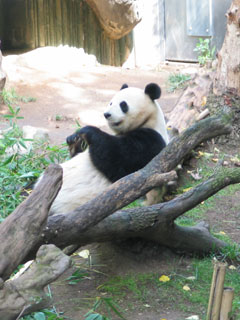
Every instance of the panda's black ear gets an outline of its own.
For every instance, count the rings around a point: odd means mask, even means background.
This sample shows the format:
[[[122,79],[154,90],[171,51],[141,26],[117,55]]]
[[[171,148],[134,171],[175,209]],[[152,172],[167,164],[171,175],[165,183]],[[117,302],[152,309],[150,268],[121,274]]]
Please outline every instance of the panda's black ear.
[[[161,94],[161,89],[158,85],[154,83],[152,83],[148,84],[145,88],[145,94],[149,95],[149,97],[153,100],[160,98]]]
[[[125,85],[124,83],[120,89],[121,90],[129,87],[128,86],[125,82]]]

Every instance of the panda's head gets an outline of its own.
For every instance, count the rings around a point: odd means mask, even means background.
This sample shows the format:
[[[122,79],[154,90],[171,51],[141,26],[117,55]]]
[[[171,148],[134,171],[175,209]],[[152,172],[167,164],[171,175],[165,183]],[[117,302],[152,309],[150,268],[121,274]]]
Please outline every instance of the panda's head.
[[[158,99],[161,94],[161,90],[159,86],[154,83],[150,83],[145,87],[144,91],[138,88],[132,87],[128,87],[128,85],[124,84],[119,92],[113,97],[108,106],[108,108],[104,115],[108,122],[109,127],[117,134],[123,134],[137,128],[144,127],[149,127],[154,129],[154,123],[156,122],[158,110],[158,106],[154,100]]]

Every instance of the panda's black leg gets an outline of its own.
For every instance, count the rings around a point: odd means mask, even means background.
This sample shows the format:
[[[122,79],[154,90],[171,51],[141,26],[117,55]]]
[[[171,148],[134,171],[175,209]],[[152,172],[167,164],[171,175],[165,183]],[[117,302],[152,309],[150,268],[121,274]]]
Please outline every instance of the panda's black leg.
[[[73,146],[77,144],[78,145],[84,144],[84,143],[89,145],[94,141],[97,139],[93,139],[97,136],[99,138],[103,132],[99,129],[97,127],[91,126],[86,126],[77,131],[73,134],[67,137],[66,141],[69,147]],[[84,148],[85,149],[81,151],[83,151],[86,149]]]

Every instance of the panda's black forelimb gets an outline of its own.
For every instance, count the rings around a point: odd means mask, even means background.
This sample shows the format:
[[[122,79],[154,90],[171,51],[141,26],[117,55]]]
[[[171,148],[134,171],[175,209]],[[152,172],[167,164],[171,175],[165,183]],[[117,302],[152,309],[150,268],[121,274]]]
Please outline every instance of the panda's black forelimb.
[[[156,156],[166,145],[164,140],[160,134],[154,130],[147,128],[141,128],[133,130],[123,135],[114,136],[102,131],[98,128],[93,126],[86,126],[78,131],[67,139],[68,143],[74,140],[74,135],[83,137],[89,146],[89,151],[91,160],[95,167],[108,179],[112,182],[114,182],[125,176],[142,168]]]

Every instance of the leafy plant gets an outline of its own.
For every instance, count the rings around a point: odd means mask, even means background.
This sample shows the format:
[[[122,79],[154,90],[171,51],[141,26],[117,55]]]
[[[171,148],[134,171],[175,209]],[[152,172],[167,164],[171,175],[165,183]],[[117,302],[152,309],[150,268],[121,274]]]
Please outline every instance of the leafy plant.
[[[106,297],[97,297],[93,307],[84,317],[85,317],[84,320],[112,320],[111,313],[113,313],[119,317],[121,319],[126,320],[126,319],[122,314],[119,309],[120,309],[118,305],[114,302],[112,298]],[[101,307],[102,306],[103,306],[107,309],[108,317],[101,314],[94,312]]]
[[[55,310],[43,309],[45,310],[43,310],[39,312],[35,312],[30,315],[25,316],[19,319],[22,320],[64,320],[64,318],[59,316],[59,314],[57,314]]]
[[[16,92],[14,88],[13,88],[9,90],[4,89],[2,90],[1,95],[3,99],[3,102],[7,105],[11,105],[15,103],[16,101],[20,101],[25,103],[30,102],[35,102],[36,100],[36,98],[30,97],[19,96]]]
[[[168,79],[169,89],[168,87],[168,92],[174,92],[175,90],[184,88],[184,87],[189,80],[191,80],[191,75],[187,74],[184,74],[178,73],[176,74],[171,74]]]
[[[66,279],[70,285],[75,285],[81,281],[82,281],[87,278],[89,274],[88,274],[86,270],[81,270],[77,269],[71,276]]]
[[[200,65],[204,66],[208,60],[213,60],[214,58],[214,54],[216,49],[215,45],[213,48],[210,48],[210,39],[208,38],[205,39],[199,38],[199,41],[194,49],[198,54],[198,60]]]
[[[0,137],[0,222],[12,212],[23,199],[23,193],[37,178],[50,163],[59,163],[66,159],[68,155],[68,151],[65,145],[60,147],[56,146],[50,146],[47,141],[34,141],[24,138],[22,130],[16,122],[23,117],[19,117],[20,107],[13,107],[8,103],[9,114],[2,117],[9,120],[9,128],[3,131]],[[26,144],[31,141],[32,145],[32,148],[27,148]]]

